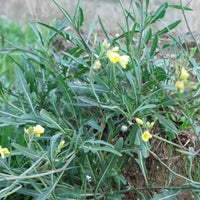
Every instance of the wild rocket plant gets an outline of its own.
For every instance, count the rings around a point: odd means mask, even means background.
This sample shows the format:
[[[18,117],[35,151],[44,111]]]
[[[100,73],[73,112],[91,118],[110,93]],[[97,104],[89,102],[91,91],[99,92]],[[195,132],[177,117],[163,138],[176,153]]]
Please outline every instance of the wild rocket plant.
[[[165,15],[169,8],[186,11],[191,9],[178,5],[161,4],[153,13],[149,8],[149,0],[143,1],[130,2],[129,10],[125,8],[120,0],[120,5],[124,14],[124,24],[118,25],[122,33],[113,39],[106,30],[100,17],[99,23],[104,34],[104,39],[98,37],[98,33],[92,25],[89,31],[83,34],[81,30],[84,22],[84,14],[79,1],[73,15],[69,14],[57,1],[53,0],[55,4],[64,15],[64,19],[49,25],[41,22],[31,25],[36,42],[32,45],[25,48],[14,45],[1,46],[0,54],[9,55],[15,68],[12,72],[17,79],[9,83],[5,74],[1,74],[0,85],[0,124],[1,128],[0,143],[0,199],[7,199],[19,198],[30,199],[123,199],[128,192],[134,191],[140,199],[154,199],[169,198],[169,194],[175,198],[179,193],[185,189],[189,190],[197,200],[200,188],[199,169],[195,161],[200,152],[196,148],[199,144],[199,69],[199,63],[182,46],[183,38],[173,36],[172,30],[182,21],[176,21],[158,30],[154,28],[154,24],[164,19]],[[170,179],[177,177],[183,179],[183,184],[173,188],[169,185],[167,193],[165,185],[156,188],[149,179],[145,161],[151,157],[155,159],[170,172]],[[158,141],[171,145],[171,149],[176,149],[179,154],[188,157],[187,174],[179,174],[159,157],[154,151],[153,141]],[[129,163],[130,159],[134,159],[140,169],[140,175],[144,181],[144,189],[129,184],[123,170]],[[198,145],[187,147],[178,143],[176,138],[180,138],[182,131],[192,130]],[[61,40],[67,45],[61,51],[56,48],[55,44]],[[160,189],[162,193],[154,195],[143,191],[149,190]],[[163,42],[162,37],[165,33],[171,38],[170,42]],[[6,44],[6,33],[2,33]]]

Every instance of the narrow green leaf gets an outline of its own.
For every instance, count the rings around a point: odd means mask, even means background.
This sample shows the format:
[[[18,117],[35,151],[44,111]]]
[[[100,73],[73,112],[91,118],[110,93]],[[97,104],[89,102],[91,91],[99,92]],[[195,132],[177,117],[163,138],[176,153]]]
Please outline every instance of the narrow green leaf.
[[[150,200],[170,200],[175,199],[175,196],[176,198],[181,191],[182,190],[176,190],[172,191],[166,190],[161,194],[156,194],[154,198]]]
[[[182,10],[182,9],[188,11],[193,11],[193,9],[188,7],[184,7],[180,5],[175,5],[169,4],[168,7],[169,7],[177,9]]]
[[[85,153],[86,151],[86,153],[90,151],[94,153],[97,153],[99,151],[104,151],[109,152],[115,154],[119,156],[123,156],[118,151],[114,149],[114,146],[104,141],[99,140],[95,140],[91,139],[86,141],[82,144],[81,144],[79,148],[84,150]],[[100,146],[100,145],[104,145],[105,146]]]
[[[57,29],[54,27],[47,24],[41,23],[43,22],[39,22],[37,23],[53,31],[59,35],[63,36],[61,37],[65,37],[65,36],[62,32],[61,30],[65,28],[66,26],[61,27],[63,28]]]
[[[44,42],[42,36],[40,32],[36,26],[35,24],[30,24],[30,26],[34,32],[38,39],[41,43],[44,47]]]
[[[50,113],[44,109],[43,108],[40,112],[40,117],[41,115],[42,119],[44,119],[48,126],[54,128],[61,130],[63,133],[65,132],[62,128],[57,122],[56,118]]]
[[[165,15],[166,10],[168,7],[168,3],[166,2],[160,6],[151,17],[147,23],[147,24],[151,24],[154,23],[159,19],[163,18]]]
[[[65,105],[70,113],[71,113],[74,118],[76,118],[76,113],[75,109],[73,105],[73,99],[74,95],[69,86],[59,75],[56,79],[56,80],[58,84],[59,88],[63,94],[63,95],[65,98]]]
[[[78,23],[78,27],[77,27],[79,31],[80,29],[83,24],[84,20],[84,16],[83,11],[81,7],[80,6],[78,10],[79,12],[78,16],[79,16]]]
[[[178,131],[176,127],[172,121],[168,119],[165,118],[165,117],[154,112],[153,112],[155,116],[156,116],[158,120],[166,129],[168,131],[172,134],[170,139],[174,139],[176,137],[174,136],[178,134]]]
[[[138,159],[135,159],[138,164],[139,165],[145,180],[146,185],[148,185],[147,172],[145,164],[145,161],[142,155],[142,152],[140,151],[138,151],[137,155],[138,153]]]
[[[83,146],[83,150],[88,151],[86,150],[93,152],[93,153],[97,153],[99,151],[103,151],[112,153],[118,156],[122,156],[123,155],[114,149],[107,146],[102,147],[98,146],[92,146],[86,147],[88,146]]]
[[[64,15],[71,25],[75,25],[73,23],[73,21],[70,15],[56,0],[53,0],[53,1],[60,10]]]
[[[106,30],[105,29],[105,28],[101,19],[99,15],[98,17],[98,20],[102,30],[108,40],[109,38],[109,37]]]
[[[146,45],[147,45],[150,40],[152,35],[152,31],[151,28],[149,29],[148,30],[145,35],[144,42]]]
[[[57,150],[57,143],[56,142],[58,138],[63,134],[59,133],[51,137],[50,144],[50,156],[51,160],[53,160],[55,156],[56,148]]]
[[[157,105],[155,104],[146,104],[148,105],[143,105],[145,106],[141,105],[136,109],[135,110],[132,114],[133,117],[137,112],[140,112],[147,109],[151,110],[149,109],[153,110],[152,109],[157,107]]]
[[[34,160],[39,159],[41,157],[42,153],[43,152],[38,152],[37,150],[37,152],[31,149],[29,149],[16,143],[12,143],[12,146],[21,154]]]
[[[181,23],[181,20],[179,20],[175,22],[166,27],[161,30],[156,32],[155,35],[157,36],[167,33],[171,30],[173,29]]]
[[[52,192],[55,188],[59,180],[58,178],[55,182],[54,180],[54,183],[49,187],[45,188],[45,192],[44,192],[40,195],[38,196],[36,200],[45,200],[49,199],[50,196]]]
[[[151,47],[150,54],[152,56],[154,54],[156,49],[158,45],[158,36],[156,35],[155,34],[154,39]]]
[[[22,194],[23,194],[30,197],[30,196],[33,197],[38,197],[39,195],[39,193],[35,190],[23,188],[22,188],[18,190],[17,193]]]
[[[16,66],[16,74],[18,83],[18,87],[25,95],[34,114],[35,114],[35,111],[31,98],[32,100],[29,88],[25,78],[22,72],[19,68],[20,67]]]

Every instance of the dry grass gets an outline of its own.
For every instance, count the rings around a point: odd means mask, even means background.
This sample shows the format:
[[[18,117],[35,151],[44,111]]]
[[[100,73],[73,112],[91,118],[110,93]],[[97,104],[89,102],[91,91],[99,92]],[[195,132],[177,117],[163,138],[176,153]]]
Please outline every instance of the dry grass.
[[[0,14],[5,15],[10,17],[16,21],[22,23],[26,21],[41,21],[48,22],[53,19],[62,17],[62,15],[51,0],[11,0],[7,1],[3,0],[0,0]],[[117,2],[119,0],[84,0],[83,6],[85,13],[85,27],[88,27],[92,22],[99,15],[102,19],[106,28],[110,31],[117,31],[118,27],[117,23],[121,23],[124,21],[121,9]],[[195,10],[192,12],[187,12],[187,16],[192,30],[199,31],[200,23],[197,17],[199,12],[200,6],[200,0],[183,0],[184,5],[190,4],[188,5]],[[169,23],[182,18],[181,11],[170,9],[163,23],[169,24]],[[73,13],[77,0],[58,0],[69,12]],[[181,0],[153,0],[155,1],[150,1],[151,9],[154,10],[162,3],[166,1],[171,4],[179,4]],[[188,31],[184,22],[177,28],[177,32],[184,33],[188,32]],[[122,0],[127,7],[130,0]]]

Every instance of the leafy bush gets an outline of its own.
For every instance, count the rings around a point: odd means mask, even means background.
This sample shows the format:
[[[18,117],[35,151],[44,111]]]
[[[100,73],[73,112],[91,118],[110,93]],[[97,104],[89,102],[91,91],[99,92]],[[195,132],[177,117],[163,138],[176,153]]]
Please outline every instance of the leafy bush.
[[[134,8],[132,1],[129,10],[125,9],[120,1],[124,13],[125,27],[120,26],[122,34],[112,39],[107,32],[100,18],[98,19],[106,39],[100,39],[93,25],[86,36],[81,30],[84,19],[83,11],[78,3],[75,13],[72,17],[57,1],[53,0],[65,17],[63,20],[51,25],[40,23],[32,26],[37,43],[32,46],[25,48],[15,47],[11,49],[3,46],[1,54],[9,54],[15,64],[16,79],[8,88],[6,79],[2,78],[0,84],[1,103],[0,120],[2,129],[0,153],[4,159],[0,159],[1,175],[0,173],[1,188],[0,197],[10,199],[16,198],[33,199],[121,199],[130,191],[135,191],[139,199],[157,199],[175,197],[183,190],[190,190],[197,200],[200,188],[199,179],[199,166],[197,162],[199,139],[199,64],[191,54],[194,49],[189,52],[182,47],[183,38],[173,36],[172,31],[181,21],[177,21],[159,30],[154,30],[153,25],[165,16],[168,8],[187,9],[180,6],[174,6],[164,3],[153,13],[148,10],[149,1],[143,2],[137,1]],[[146,159],[150,157],[157,160],[171,173],[169,179],[176,176],[182,179],[182,184],[175,188],[162,186],[158,188],[149,181]],[[151,141],[159,141],[170,145],[172,154],[174,149],[181,155],[188,156],[188,164],[185,170],[187,174],[179,174],[159,157],[154,151],[154,147]],[[123,171],[124,167],[129,164],[130,158],[134,159],[140,168],[139,176],[143,176],[146,185],[143,189],[129,185]],[[177,141],[182,135],[182,131],[187,131],[197,139],[195,145],[187,147]],[[143,193],[144,189],[148,190],[163,189],[162,193],[154,195]],[[13,56],[13,52],[20,54],[20,61]],[[170,39],[169,43],[162,38],[165,33]],[[59,44],[60,41],[64,41],[61,49]],[[44,31],[44,27],[49,30],[48,34]]]

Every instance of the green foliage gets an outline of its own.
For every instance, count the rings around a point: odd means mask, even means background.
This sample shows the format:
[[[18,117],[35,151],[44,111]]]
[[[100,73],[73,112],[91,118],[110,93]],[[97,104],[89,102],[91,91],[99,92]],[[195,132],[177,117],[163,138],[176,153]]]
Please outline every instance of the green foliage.
[[[3,48],[11,48],[15,47],[20,48],[26,47],[27,43],[30,47],[31,46],[35,44],[36,40],[35,36],[31,29],[28,25],[22,27],[20,24],[17,24],[8,19],[0,18],[0,42],[1,40],[0,47]],[[0,70],[0,74],[4,75],[9,82],[12,82],[14,78],[14,74],[12,73],[11,73],[14,69],[13,65],[14,67],[13,57],[18,62],[20,62],[20,56],[16,54],[16,56],[12,55],[12,58],[9,57],[9,51],[7,55],[7,53],[3,54],[0,55],[0,66],[1,66]]]
[[[195,165],[199,151],[193,148],[178,144],[176,138],[180,138],[182,131],[192,130],[199,144],[199,78],[198,74],[199,64],[181,45],[182,39],[174,37],[171,31],[181,22],[177,21],[159,30],[154,30],[154,24],[165,17],[168,8],[186,9],[176,5],[163,4],[152,14],[149,10],[149,1],[137,1],[134,7],[131,0],[130,10],[125,9],[121,0],[120,4],[125,18],[125,26],[120,25],[121,33],[118,37],[111,39],[105,28],[101,19],[99,18],[100,25],[107,41],[100,39],[93,25],[86,39],[81,30],[84,20],[84,12],[78,3],[74,15],[70,15],[57,1],[53,0],[55,4],[64,15],[64,19],[51,25],[40,23],[31,25],[32,32],[29,40],[25,40],[19,45],[18,41],[13,41],[13,44],[8,43],[7,38],[6,31],[2,31],[2,47],[0,51],[2,57],[9,55],[10,61],[5,62],[6,69],[11,61],[15,66],[15,79],[10,82],[9,78],[1,74],[0,85],[0,118],[1,136],[0,145],[9,149],[10,154],[6,155],[6,159],[0,159],[0,198],[43,199],[122,199],[128,191],[135,191],[140,199],[165,199],[176,198],[182,190],[189,188],[195,197],[200,190],[199,177],[199,165]],[[171,172],[169,179],[176,175],[184,181],[176,189],[160,186],[161,192],[154,196],[143,193],[143,189],[151,190],[159,188],[150,187],[147,162],[150,156]],[[177,149],[178,154],[187,156],[188,161],[185,175],[178,174],[159,158],[157,154],[153,152],[155,147],[151,144],[151,140],[169,144],[171,149]],[[140,169],[139,176],[144,178],[145,188],[140,188],[128,186],[128,182],[123,172],[124,167],[128,165],[130,158],[134,159]],[[162,34],[166,34],[171,38],[171,42],[162,42]],[[64,41],[64,47],[55,46],[60,41]],[[184,89],[180,83],[177,87],[177,81],[182,81]],[[141,123],[136,122],[136,118],[141,118]],[[183,76],[182,68],[188,72]],[[24,31],[24,35],[28,36],[29,31]],[[189,72],[191,78],[185,78]],[[17,25],[17,29],[21,34],[21,30]],[[95,38],[91,38],[94,32]],[[19,41],[23,38],[19,36]],[[181,121],[182,125],[178,125]]]

